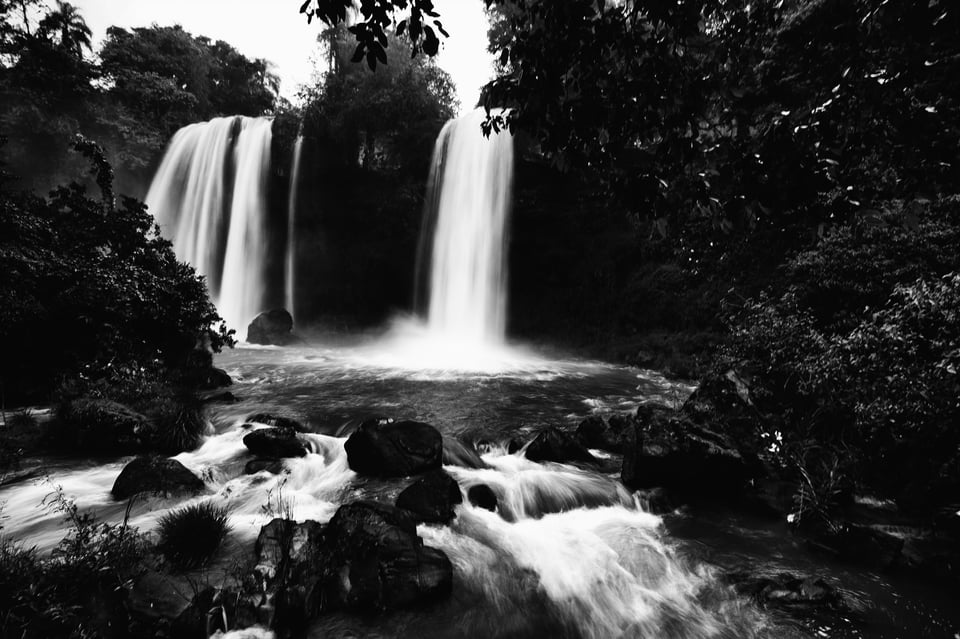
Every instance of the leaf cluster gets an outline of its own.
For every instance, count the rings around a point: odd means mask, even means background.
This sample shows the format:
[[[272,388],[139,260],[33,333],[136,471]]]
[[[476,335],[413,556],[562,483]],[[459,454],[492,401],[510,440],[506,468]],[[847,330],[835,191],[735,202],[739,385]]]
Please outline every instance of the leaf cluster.
[[[353,22],[348,29],[357,43],[350,61],[357,62],[365,60],[371,72],[376,70],[378,64],[387,65],[388,32],[394,27],[396,37],[406,35],[413,58],[420,52],[432,57],[438,53],[440,44],[439,35],[449,37],[434,7],[433,0],[361,0],[358,4],[351,0],[305,0],[300,7],[300,13],[305,15],[309,24],[316,18],[330,27]],[[396,20],[397,13],[401,13],[406,17]]]

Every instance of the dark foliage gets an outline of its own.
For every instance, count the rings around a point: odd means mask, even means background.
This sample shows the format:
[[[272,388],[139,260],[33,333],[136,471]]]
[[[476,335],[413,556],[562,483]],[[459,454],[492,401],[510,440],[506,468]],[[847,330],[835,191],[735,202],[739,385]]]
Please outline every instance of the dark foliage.
[[[359,4],[359,13],[362,18],[349,28],[357,43],[350,61],[355,63],[365,60],[371,72],[377,68],[377,63],[388,65],[388,31],[395,22],[394,15],[398,10],[409,10],[409,15],[395,24],[396,35],[407,35],[414,57],[419,51],[433,57],[439,50],[439,35],[448,36],[433,5],[433,0],[389,0],[385,2],[363,2]],[[354,10],[355,4],[352,0],[305,0],[300,7],[300,13],[304,14],[309,22],[316,18],[332,28],[346,23],[348,11]]]
[[[40,556],[36,551],[5,540],[0,545],[0,637],[51,639],[74,637],[104,637],[125,636],[130,622],[126,605],[126,588],[146,567],[150,549],[147,540],[124,522],[115,525],[100,522],[88,514],[80,514],[75,504],[65,497],[59,488],[54,491],[50,505],[63,513],[69,525],[69,532],[49,558]]]
[[[210,502],[202,502],[171,511],[160,520],[158,529],[159,533],[158,548],[173,570],[182,571],[197,568],[207,563],[214,556],[229,532],[229,516],[226,509],[215,505]]]
[[[150,26],[129,31],[116,27],[109,28],[97,62],[91,58],[90,31],[76,7],[62,1],[50,8],[35,0],[0,2],[0,129],[11,138],[4,155],[27,185],[41,190],[73,179],[83,166],[66,151],[69,142],[77,132],[99,140],[117,170],[121,188],[142,196],[151,170],[170,137],[179,127],[219,115],[259,115],[273,110],[277,104],[278,80],[265,60],[246,58],[227,43],[194,36],[179,27]]]
[[[0,374],[8,399],[46,399],[54,388],[67,379],[90,383],[141,378],[169,378],[186,367],[191,353],[199,346],[216,350],[232,342],[209,300],[203,280],[187,265],[177,261],[169,242],[159,237],[152,219],[141,203],[125,197],[115,208],[106,190],[101,201],[88,198],[83,187],[74,184],[56,189],[48,199],[0,191],[0,267],[7,275],[0,284],[0,350],[3,354]],[[97,181],[109,183],[101,163]]]
[[[798,498],[805,507],[830,510],[841,504],[853,484],[897,498],[905,507],[928,513],[960,486],[960,438],[956,430],[960,336],[955,318],[960,307],[960,284],[951,261],[939,262],[941,248],[936,241],[925,242],[921,257],[892,270],[884,268],[903,248],[903,239],[882,244],[853,244],[843,247],[845,233],[832,242],[826,241],[823,253],[803,253],[786,266],[794,276],[815,262],[814,277],[777,298],[766,296],[748,302],[733,315],[729,361],[752,380],[752,391],[759,408],[771,417],[762,436],[780,465],[797,475],[801,488]],[[808,292],[837,286],[845,272],[860,272],[839,290],[846,303],[823,305],[820,297]],[[914,233],[940,235],[942,228],[933,224],[920,226]],[[886,300],[874,306],[863,304],[862,295]]]

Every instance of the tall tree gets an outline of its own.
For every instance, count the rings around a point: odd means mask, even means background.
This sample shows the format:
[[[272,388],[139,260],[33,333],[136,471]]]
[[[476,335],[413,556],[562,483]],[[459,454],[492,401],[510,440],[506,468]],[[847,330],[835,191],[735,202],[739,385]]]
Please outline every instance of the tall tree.
[[[70,52],[78,58],[82,58],[84,50],[92,50],[91,42],[92,32],[75,6],[62,0],[56,0],[55,8],[40,21],[38,31],[38,36],[52,39],[62,49]]]

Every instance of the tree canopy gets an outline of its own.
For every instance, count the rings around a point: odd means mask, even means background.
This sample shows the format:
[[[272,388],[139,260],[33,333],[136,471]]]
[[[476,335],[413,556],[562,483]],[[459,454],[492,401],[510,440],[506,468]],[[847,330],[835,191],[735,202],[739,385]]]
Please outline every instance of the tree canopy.
[[[342,160],[349,165],[359,161],[364,167],[387,166],[413,171],[426,167],[436,136],[443,123],[455,114],[457,106],[455,87],[448,74],[431,61],[420,57],[411,57],[395,46],[385,51],[387,63],[373,71],[364,66],[350,62],[352,47],[347,29],[340,25],[326,29],[321,36],[328,53],[328,70],[323,80],[304,94],[306,119],[317,124],[339,150]]]

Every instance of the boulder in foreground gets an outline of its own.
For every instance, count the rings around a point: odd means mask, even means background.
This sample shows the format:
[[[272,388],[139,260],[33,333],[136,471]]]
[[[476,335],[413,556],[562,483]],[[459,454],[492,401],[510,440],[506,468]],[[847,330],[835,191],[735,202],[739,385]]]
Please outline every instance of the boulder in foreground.
[[[205,483],[177,460],[156,456],[142,456],[134,459],[125,466],[115,481],[111,493],[116,500],[124,500],[140,493],[151,493],[167,495],[195,494],[205,489]]]
[[[440,550],[423,546],[422,540],[417,536],[414,521],[402,509],[372,501],[363,501],[341,506],[326,528],[327,574],[331,576],[326,585],[325,600],[334,606],[360,610],[384,610],[431,602],[449,595],[452,588],[452,565],[448,557]]]

